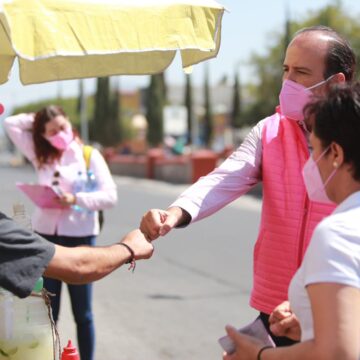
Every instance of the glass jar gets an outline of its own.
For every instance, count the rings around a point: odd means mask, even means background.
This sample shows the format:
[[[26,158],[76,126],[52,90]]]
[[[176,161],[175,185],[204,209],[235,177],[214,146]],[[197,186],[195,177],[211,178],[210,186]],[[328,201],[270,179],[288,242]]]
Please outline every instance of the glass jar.
[[[48,312],[48,308],[42,295],[42,279],[39,279],[32,294],[28,298],[21,299],[6,290],[0,288],[0,360],[54,360],[53,347],[53,340],[51,323]]]

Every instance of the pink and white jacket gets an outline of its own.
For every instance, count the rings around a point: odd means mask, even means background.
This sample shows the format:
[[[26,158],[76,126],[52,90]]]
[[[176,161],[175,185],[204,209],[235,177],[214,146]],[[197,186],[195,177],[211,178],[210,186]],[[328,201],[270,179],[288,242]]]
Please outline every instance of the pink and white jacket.
[[[171,206],[178,206],[189,212],[193,221],[201,219],[220,209],[246,192],[259,181],[263,180],[263,202],[260,229],[254,252],[254,281],[250,302],[251,306],[258,310],[268,314],[280,303],[287,299],[287,293],[289,282],[299,266],[312,234],[314,228],[321,219],[331,213],[335,206],[330,206],[309,201],[302,178],[302,168],[309,156],[308,146],[302,125],[284,117],[277,111],[275,114],[261,121],[251,132],[240,147],[222,164],[210,174],[202,178],[183,193]]]
[[[34,230],[42,234],[51,235],[59,235],[77,237],[96,235],[99,233],[98,210],[109,208],[113,206],[117,200],[117,194],[116,185],[113,180],[107,165],[99,151],[93,148],[90,161],[90,168],[94,173],[97,183],[98,190],[91,192],[81,192],[76,194],[77,204],[85,211],[76,211],[70,207],[65,209],[43,209],[36,207],[32,219],[32,225]],[[80,145],[77,141],[72,141],[70,145],[63,153],[61,158],[55,163],[38,168],[34,150],[34,146],[31,132],[33,121],[33,114],[19,114],[5,119],[4,123],[4,127],[11,140],[17,147],[29,160],[33,165],[36,170],[39,184],[50,185],[55,180],[54,175],[56,171],[61,175],[55,179],[59,181],[61,189],[67,192],[72,192],[73,182],[78,178],[78,172],[86,173],[86,166],[81,143]]]

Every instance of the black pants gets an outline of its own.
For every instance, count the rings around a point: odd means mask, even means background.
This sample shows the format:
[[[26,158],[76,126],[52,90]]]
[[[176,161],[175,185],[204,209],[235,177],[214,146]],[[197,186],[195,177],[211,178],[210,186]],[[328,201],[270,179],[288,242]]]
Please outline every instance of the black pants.
[[[270,315],[263,313],[261,311],[259,316],[268,332],[272,338],[277,347],[289,346],[297,343],[297,341],[295,341],[287,337],[280,337],[276,336],[270,331],[269,316]]]

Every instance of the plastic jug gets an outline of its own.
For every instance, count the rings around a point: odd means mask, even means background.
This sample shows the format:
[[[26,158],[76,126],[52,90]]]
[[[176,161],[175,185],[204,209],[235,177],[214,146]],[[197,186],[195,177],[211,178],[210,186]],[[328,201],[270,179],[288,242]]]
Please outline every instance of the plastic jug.
[[[86,191],[86,183],[87,179],[81,171],[78,171],[77,176],[73,184],[72,192],[76,195],[77,193],[81,192]],[[84,209],[75,203],[73,206],[72,204],[72,209],[78,212],[82,212],[86,209]]]
[[[4,289],[0,288],[0,360],[54,360],[52,329],[47,306],[41,294],[43,280],[40,278],[36,284],[34,290],[30,296],[24,299],[19,298]]]
[[[19,202],[20,203],[17,203],[13,204],[13,220],[15,221],[21,226],[29,230],[32,230],[31,218],[28,215],[25,208],[24,204]]]

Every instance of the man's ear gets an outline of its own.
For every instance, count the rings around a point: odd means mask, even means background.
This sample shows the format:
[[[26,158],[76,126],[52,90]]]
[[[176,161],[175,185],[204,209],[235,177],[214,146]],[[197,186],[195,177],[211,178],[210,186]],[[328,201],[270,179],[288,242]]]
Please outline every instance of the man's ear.
[[[342,72],[338,72],[340,73],[335,74],[331,80],[329,81],[336,83],[342,83],[346,82],[346,78],[344,74]]]

